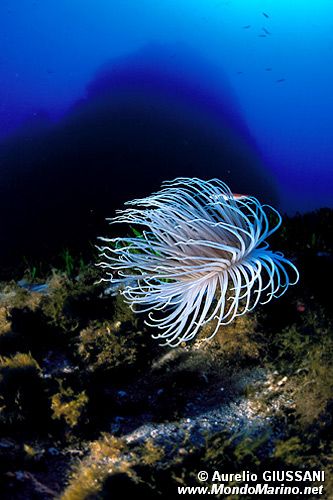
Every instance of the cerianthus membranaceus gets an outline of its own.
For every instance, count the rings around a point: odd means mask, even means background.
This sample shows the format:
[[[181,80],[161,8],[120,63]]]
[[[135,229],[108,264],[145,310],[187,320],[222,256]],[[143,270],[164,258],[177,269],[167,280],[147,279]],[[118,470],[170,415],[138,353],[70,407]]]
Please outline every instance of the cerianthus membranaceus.
[[[290,285],[297,283],[299,276],[296,267],[279,252],[272,252],[265,240],[280,227],[281,218],[278,212],[268,205],[262,205],[255,197],[234,195],[225,183],[217,179],[207,181],[194,178],[178,178],[163,183],[162,189],[148,197],[126,203],[136,208],[121,209],[109,223],[125,223],[137,229],[133,237],[117,238],[101,238],[105,244],[99,248],[102,260],[99,265],[107,270],[107,277],[102,280],[122,283],[121,292],[134,310],[149,313],[146,323],[154,327],[158,333],[154,336],[170,346],[176,346],[195,337],[201,326],[215,320],[216,325],[210,338],[215,334],[220,326],[232,322],[235,317],[250,311],[259,303],[267,303],[274,297],[282,296]],[[269,213],[274,214],[275,224],[270,228]],[[289,276],[290,271],[295,275],[292,281]]]

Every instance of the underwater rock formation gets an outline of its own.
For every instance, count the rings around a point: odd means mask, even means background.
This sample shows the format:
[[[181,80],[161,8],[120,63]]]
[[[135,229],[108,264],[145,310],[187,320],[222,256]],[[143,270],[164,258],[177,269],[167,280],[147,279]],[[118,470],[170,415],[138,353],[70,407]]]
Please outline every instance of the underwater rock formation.
[[[215,72],[194,52],[181,47],[168,47],[150,46],[134,55],[106,64],[88,84],[86,96],[76,103],[60,121],[35,128],[27,128],[0,145],[0,213],[5,214],[2,218],[0,241],[0,257],[4,265],[7,260],[19,262],[23,255],[45,260],[68,247],[82,250],[102,232],[105,216],[125,201],[157,188],[164,179],[179,176],[197,176],[204,175],[223,177],[236,191],[250,192],[272,203],[275,197],[274,181],[266,175],[255,145],[240,114],[237,100],[221,77],[218,83],[219,93],[203,81],[205,75]]]
[[[0,500],[63,498],[63,500],[132,497],[145,488],[145,498],[170,498],[170,491],[176,492],[179,485],[198,485],[197,472],[201,470],[239,471],[246,470],[259,474],[266,470],[323,470],[326,474],[323,499],[333,499],[332,452],[333,337],[331,296],[323,284],[332,282],[333,259],[332,238],[333,210],[322,211],[286,219],[281,231],[276,231],[270,240],[274,248],[280,248],[295,259],[302,278],[302,286],[291,287],[281,299],[258,308],[252,313],[237,317],[209,342],[202,340],[214,329],[214,323],[206,324],[193,343],[174,349],[161,347],[150,336],[142,315],[134,315],[119,294],[115,296],[103,293],[105,286],[96,284],[102,270],[93,266],[66,266],[45,275],[32,268],[19,286],[12,280],[0,283]]]

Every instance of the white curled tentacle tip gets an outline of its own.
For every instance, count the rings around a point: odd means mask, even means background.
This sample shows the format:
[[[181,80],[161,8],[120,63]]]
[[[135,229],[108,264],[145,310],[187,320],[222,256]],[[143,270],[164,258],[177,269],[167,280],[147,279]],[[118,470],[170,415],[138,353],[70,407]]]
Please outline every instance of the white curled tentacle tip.
[[[271,205],[262,204],[252,196],[234,196],[227,185],[217,179],[181,178],[163,182],[161,190],[145,198],[125,203],[136,207],[117,211],[115,217],[108,219],[109,224],[124,223],[129,226],[127,238],[99,238],[105,244],[98,248],[102,261],[97,264],[109,273],[99,281],[122,283],[126,286],[120,291],[134,312],[149,313],[145,324],[162,332],[152,336],[164,345],[174,347],[195,338],[203,325],[211,321],[217,321],[213,333],[207,337],[212,338],[222,326],[231,323],[235,318],[252,310],[260,303],[265,303],[284,294],[290,286],[298,283],[299,275],[296,265],[279,252],[272,252],[266,239],[280,227],[283,218]],[[292,271],[292,281],[288,275]],[[275,217],[268,217],[271,212]]]

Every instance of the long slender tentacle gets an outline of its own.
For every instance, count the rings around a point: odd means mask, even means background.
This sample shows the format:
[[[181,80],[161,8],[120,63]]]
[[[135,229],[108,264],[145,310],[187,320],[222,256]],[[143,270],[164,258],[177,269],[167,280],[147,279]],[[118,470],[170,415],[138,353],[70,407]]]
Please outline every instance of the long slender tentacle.
[[[145,198],[125,203],[132,208],[118,210],[115,217],[109,220],[110,224],[127,224],[141,229],[141,234],[123,238],[100,238],[102,244],[99,248],[101,260],[99,265],[106,270],[106,277],[100,279],[124,285],[121,292],[133,310],[150,313],[147,323],[156,330],[155,337],[171,347],[194,338],[203,324],[216,320],[213,337],[221,325],[231,323],[236,317],[254,309],[258,303],[264,304],[284,293],[290,285],[297,283],[299,277],[297,268],[280,253],[273,253],[265,241],[281,224],[281,217],[277,211],[268,205],[262,205],[256,198],[248,196],[235,198],[227,185],[218,179],[206,181],[195,178],[178,178],[163,183],[161,190]],[[296,276],[293,282],[289,277],[289,270]],[[271,213],[277,222],[271,227]]]

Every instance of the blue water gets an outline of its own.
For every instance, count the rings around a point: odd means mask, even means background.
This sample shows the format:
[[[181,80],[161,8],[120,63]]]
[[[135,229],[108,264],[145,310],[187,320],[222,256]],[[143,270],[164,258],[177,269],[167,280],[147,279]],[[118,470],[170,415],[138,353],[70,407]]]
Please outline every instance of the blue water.
[[[154,85],[161,87],[161,73],[167,73],[162,86],[170,86],[173,92],[182,85],[177,95],[179,109],[189,93],[193,108],[200,108],[201,115],[193,115],[191,119],[200,121],[206,105],[208,114],[218,120],[220,115],[230,126],[256,153],[263,166],[263,174],[275,184],[281,209],[290,213],[309,210],[324,206],[333,206],[333,4],[331,0],[304,1],[300,0],[105,0],[1,0],[0,7],[0,136],[5,141],[22,129],[21,125],[63,120],[77,102],[88,97],[91,84],[104,66],[126,64],[127,73],[138,78],[141,60],[145,70],[146,85],[154,96]],[[159,50],[164,54],[156,75],[155,69],[159,64]],[[6,159],[1,158],[0,181],[2,168],[6,168]],[[210,163],[215,152],[207,151]]]

